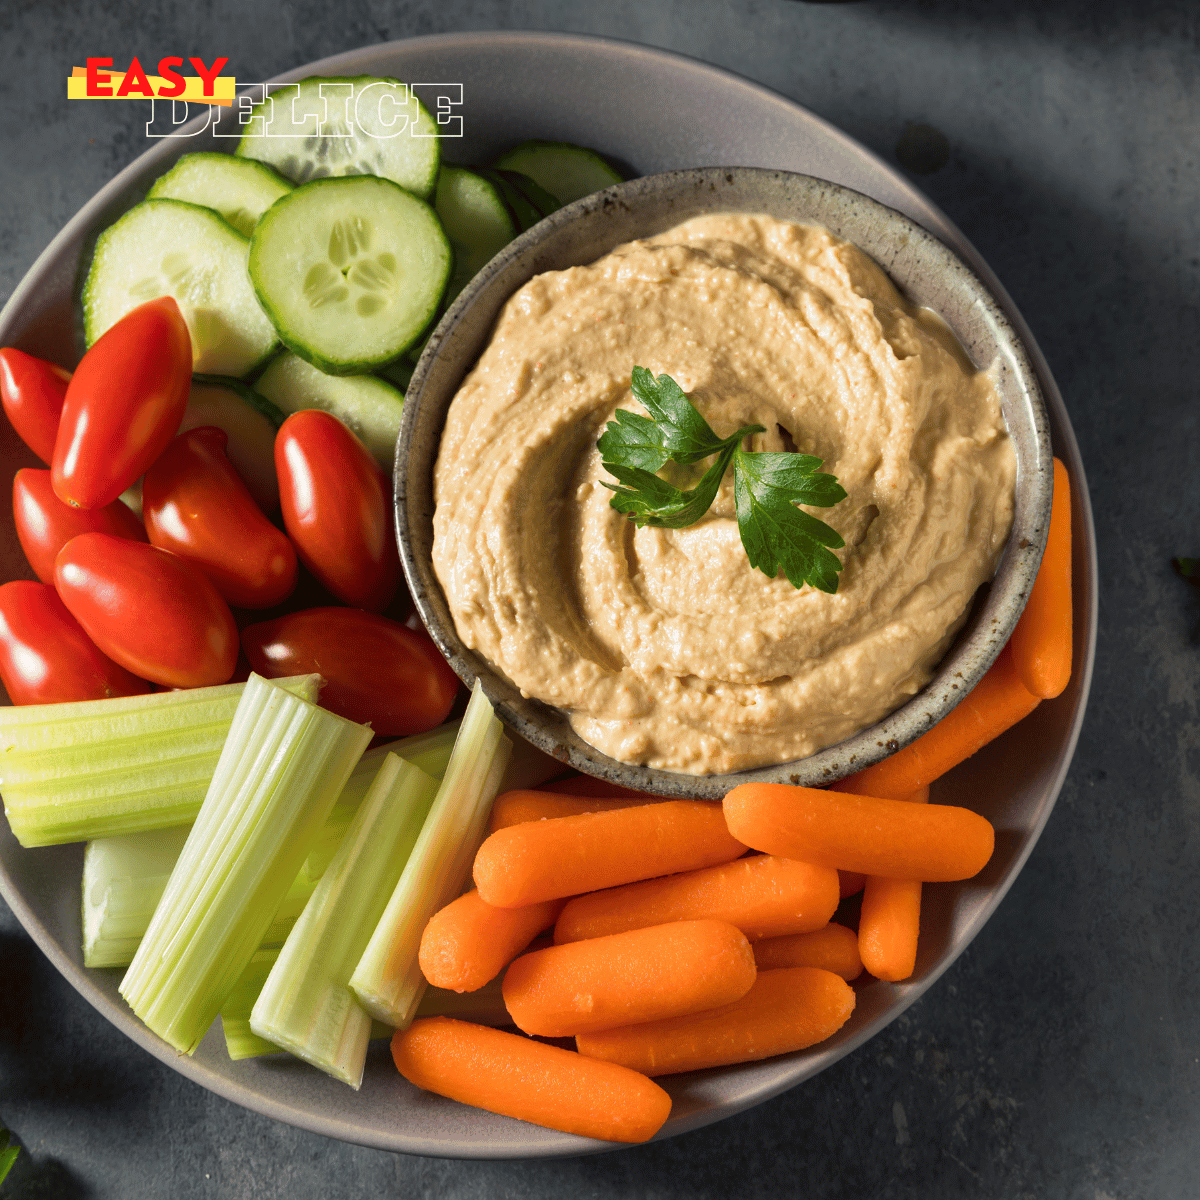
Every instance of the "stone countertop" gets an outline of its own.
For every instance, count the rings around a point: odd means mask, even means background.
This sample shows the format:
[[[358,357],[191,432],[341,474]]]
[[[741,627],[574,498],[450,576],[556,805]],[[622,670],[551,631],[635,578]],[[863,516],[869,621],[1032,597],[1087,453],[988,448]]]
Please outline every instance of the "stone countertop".
[[[1200,595],[1171,572],[1173,555],[1200,555],[1200,405],[1191,358],[1200,339],[1200,12],[1184,0],[1038,3],[756,0],[622,0],[584,7],[557,0],[357,0],[335,7],[222,0],[198,8],[117,0],[83,17],[68,3],[20,0],[1,11],[0,303],[73,212],[146,145],[141,128],[120,105],[67,105],[61,78],[88,56],[232,55],[238,76],[261,79],[340,50],[413,35],[467,29],[548,29],[613,36],[691,55],[759,81],[808,107],[907,172],[973,241],[1023,311],[1061,387],[1087,469],[1099,541],[1101,627],[1090,706],[1072,769],[1041,841],[994,918],[945,976],[889,1028],[819,1077],[738,1117],[662,1143],[567,1161],[463,1162],[389,1154],[328,1140],[247,1112],[194,1085],[128,1043],[63,981],[0,901],[0,1119],[24,1149],[0,1196],[111,1198],[433,1196],[455,1200],[477,1197],[951,1197],[1174,1200],[1195,1193],[1195,1147],[1200,1136],[1200,1032],[1195,885],[1200,859]]]

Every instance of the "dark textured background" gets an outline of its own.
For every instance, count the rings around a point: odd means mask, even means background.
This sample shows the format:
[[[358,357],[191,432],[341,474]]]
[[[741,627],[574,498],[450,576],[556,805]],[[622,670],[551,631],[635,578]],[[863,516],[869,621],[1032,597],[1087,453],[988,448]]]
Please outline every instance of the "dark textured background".
[[[1042,3],[755,0],[620,0],[583,7],[557,0],[347,0],[339,5],[223,0],[202,7],[112,0],[100,6],[2,0],[0,21],[0,301],[6,298],[44,245],[99,186],[146,148],[141,113],[117,104],[67,104],[61,79],[87,56],[229,55],[236,76],[255,80],[358,45],[432,32],[503,28],[592,32],[668,48],[735,70],[799,101],[906,169],[981,250],[1026,316],[1062,389],[1088,472],[1100,546],[1100,635],[1091,704],[1073,768],[1043,838],[995,917],[943,980],[886,1031],[813,1081],[722,1124],[656,1145],[570,1161],[467,1163],[400,1156],[331,1142],[241,1110],[186,1081],[118,1035],[61,980],[0,901],[0,1117],[25,1150],[0,1193],[7,1197],[291,1197],[758,1197],[1173,1199],[1194,1196],[1200,1126],[1200,990],[1197,986],[1197,869],[1200,864],[1200,594],[1171,574],[1173,554],[1200,556],[1200,475],[1195,349],[1200,338],[1200,7],[1188,2]]]

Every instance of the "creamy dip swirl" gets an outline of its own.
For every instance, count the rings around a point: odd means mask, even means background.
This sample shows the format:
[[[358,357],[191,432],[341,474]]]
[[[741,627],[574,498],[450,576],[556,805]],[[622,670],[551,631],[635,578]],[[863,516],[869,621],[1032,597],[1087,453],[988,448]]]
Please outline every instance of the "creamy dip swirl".
[[[564,709],[579,736],[613,758],[691,774],[723,772],[794,760],[842,740],[885,716],[925,685],[969,609],[975,591],[994,571],[1012,522],[1015,458],[991,379],[973,367],[942,324],[904,301],[883,272],[857,248],[817,228],[739,213],[698,217],[652,239],[625,244],[594,264],[536,276],[508,300],[488,346],[451,404],[435,470],[434,565],[461,638],[530,696]],[[834,596],[751,569],[740,540],[730,471],[709,514],[686,529],[637,528],[614,509],[596,443],[617,406],[645,413],[629,389],[634,365],[671,375],[722,438],[748,423],[766,427],[748,448],[816,454],[849,494],[837,507],[809,510],[845,537],[839,586]],[[704,463],[671,477],[690,487]]]

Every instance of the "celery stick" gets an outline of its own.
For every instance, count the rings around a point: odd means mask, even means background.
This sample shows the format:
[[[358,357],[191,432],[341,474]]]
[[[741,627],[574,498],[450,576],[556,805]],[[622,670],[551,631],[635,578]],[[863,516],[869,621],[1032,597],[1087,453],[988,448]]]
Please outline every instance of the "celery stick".
[[[292,931],[253,1008],[250,1021],[252,1032],[282,1047],[357,1090],[361,1084],[372,1020],[349,989],[349,978],[381,916],[420,833],[439,787],[436,779],[389,752],[332,861]]]
[[[83,965],[90,968],[128,966],[148,925],[191,828],[184,826],[93,840],[85,848],[82,888]]]
[[[133,1010],[151,1030],[182,1052],[193,1052],[257,948],[348,777],[372,737],[369,726],[355,724],[319,708],[252,673],[246,685],[202,807],[151,922],[119,989]]]
[[[385,910],[349,983],[365,1008],[379,1020],[400,1029],[409,1025],[426,985],[417,958],[421,934],[431,915],[462,892],[512,747],[478,682],[470,699],[446,774],[415,846]]]
[[[192,827],[186,826],[92,839],[85,850],[82,888],[85,967],[128,967]],[[415,735],[367,751],[353,770],[316,842],[263,938],[263,947],[281,946],[334,854],[388,752],[396,752],[407,761],[427,764],[428,773],[440,779],[450,755],[458,725],[456,721],[428,733]]]
[[[203,800],[245,685],[237,684],[63,704],[16,706],[0,709],[0,786],[9,823],[21,846],[33,847],[182,825],[194,820]],[[277,681],[279,685],[315,702],[320,680],[316,674]]]
[[[368,750],[353,771],[305,864],[305,869],[313,880],[319,879],[326,869],[387,754],[394,753],[440,781],[445,772],[459,727],[459,722],[451,722],[425,733],[410,736]]]
[[[281,1048],[254,1033],[250,1025],[250,1013],[268,975],[279,955],[279,948],[256,950],[219,1011],[228,1054],[231,1060],[237,1061],[245,1058],[282,1053]]]
[[[257,950],[220,1012],[227,1051],[231,1060],[286,1053],[281,1047],[253,1033],[250,1026],[250,1014],[269,973],[280,953],[279,948]],[[377,1021],[371,1021],[370,1041],[390,1039],[395,1031],[389,1026]]]

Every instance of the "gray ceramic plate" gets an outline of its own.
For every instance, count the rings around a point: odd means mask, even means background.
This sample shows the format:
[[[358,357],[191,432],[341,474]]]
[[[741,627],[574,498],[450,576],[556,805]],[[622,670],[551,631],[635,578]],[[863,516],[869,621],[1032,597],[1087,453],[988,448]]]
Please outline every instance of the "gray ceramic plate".
[[[427,627],[458,674],[470,686],[478,679],[502,716],[527,740],[574,768],[622,786],[668,796],[717,799],[742,782],[824,785],[879,761],[939,722],[978,681],[1007,641],[1024,605],[1041,557],[1049,522],[1053,469],[1048,422],[1033,364],[995,297],[952,251],[912,219],[854,190],[804,174],[754,167],[698,167],[640,177],[584,198],[556,212],[503,249],[461,293],[431,337],[409,387],[396,458],[396,506],[399,543],[412,595]],[[433,471],[449,404],[489,339],[500,310],[511,294],[537,274],[591,263],[620,244],[661,233],[694,216],[725,211],[765,213],[781,219],[818,225],[860,247],[885,269],[909,300],[942,316],[978,367],[990,366],[1018,462],[1014,522],[998,570],[927,687],[880,722],[807,758],[730,774],[689,775],[616,761],[582,741],[562,712],[527,697],[493,666],[462,643],[433,568]]]
[[[1011,885],[1050,814],[1076,743],[1091,675],[1096,625],[1095,538],[1078,449],[1053,380],[1025,325],[984,262],[947,219],[890,167],[840,132],[788,100],[742,78],[665,52],[613,41],[552,34],[484,33],[436,36],[364,49],[296,69],[289,80],[312,74],[391,74],[410,80],[463,84],[464,136],[448,157],[461,162],[482,160],[526,136],[571,140],[600,147],[624,161],[630,174],[647,174],[717,162],[794,170],[847,185],[903,212],[952,247],[983,279],[1026,344],[1046,400],[1055,452],[1065,460],[1074,481],[1076,672],[1067,692],[944,781],[936,798],[966,797],[998,826],[997,852],[983,875],[969,883],[928,887],[919,960],[915,977],[903,985],[862,984],[854,1017],[835,1038],[814,1050],[745,1066],[668,1079],[675,1109],[661,1136],[683,1133],[745,1109],[804,1081],[866,1041],[927,989],[974,937]],[[489,1158],[577,1154],[607,1147],[463,1107],[414,1090],[397,1075],[380,1046],[373,1050],[362,1089],[356,1093],[298,1062],[263,1060],[231,1064],[218,1033],[210,1033],[192,1058],[181,1058],[134,1020],[117,993],[119,972],[88,972],[81,967],[78,886],[83,848],[74,846],[23,852],[0,821],[0,891],[39,946],[80,993],[137,1044],[203,1086],[250,1109],[328,1136],[386,1149],[430,1155]],[[159,142],[97,194],[39,258],[0,316],[0,342],[68,363],[75,360],[72,301],[81,256],[98,231],[143,195],[149,183],[185,149],[207,149],[206,134],[187,143]],[[0,526],[0,568],[5,579],[29,576],[5,507]],[[0,426],[0,456],[8,472],[36,462],[6,425]]]

